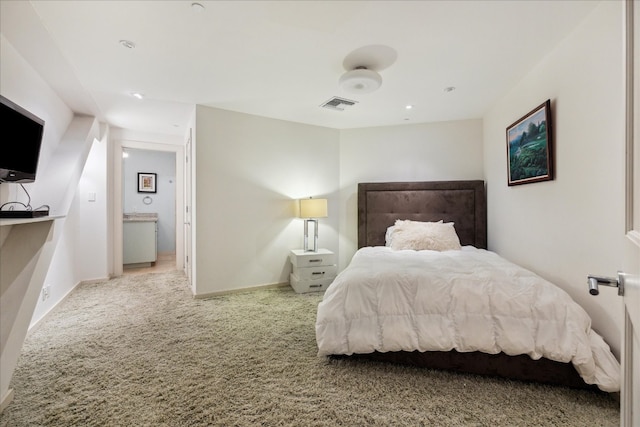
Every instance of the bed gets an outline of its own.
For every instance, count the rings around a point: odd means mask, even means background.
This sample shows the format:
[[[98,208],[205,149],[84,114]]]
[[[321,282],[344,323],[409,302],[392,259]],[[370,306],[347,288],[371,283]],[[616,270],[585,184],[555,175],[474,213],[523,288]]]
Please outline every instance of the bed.
[[[359,183],[358,188],[358,250],[347,268],[339,274],[327,290],[318,308],[315,331],[320,356],[362,358],[522,380],[615,392],[619,390],[619,364],[602,338],[591,329],[589,316],[562,290],[529,271],[515,265],[487,250],[486,202],[484,181],[441,181],[431,182]],[[429,230],[446,230],[446,245],[435,250],[414,250],[415,238],[425,226]],[[456,241],[448,246],[452,231]],[[406,236],[412,237],[407,241],[399,242]]]

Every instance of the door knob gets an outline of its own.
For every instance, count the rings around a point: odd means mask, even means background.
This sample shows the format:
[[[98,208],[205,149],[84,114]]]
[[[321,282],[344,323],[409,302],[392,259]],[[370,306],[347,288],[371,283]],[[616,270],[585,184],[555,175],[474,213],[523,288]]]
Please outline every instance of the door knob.
[[[624,296],[624,288],[625,274],[621,272],[618,272],[618,277],[614,278],[599,276],[592,275],[588,275],[588,279],[589,293],[595,296],[599,294],[599,285],[602,285],[610,287],[617,287],[619,296]]]

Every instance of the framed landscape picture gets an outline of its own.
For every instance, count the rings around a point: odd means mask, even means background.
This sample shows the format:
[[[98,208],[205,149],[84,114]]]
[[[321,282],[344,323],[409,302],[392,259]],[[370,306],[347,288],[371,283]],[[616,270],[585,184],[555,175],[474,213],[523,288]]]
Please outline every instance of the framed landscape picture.
[[[138,173],[138,192],[147,193],[156,193],[156,177],[157,177],[156,173]]]
[[[506,128],[507,145],[508,181],[509,186],[549,180],[553,180],[553,154],[550,100],[548,100]]]

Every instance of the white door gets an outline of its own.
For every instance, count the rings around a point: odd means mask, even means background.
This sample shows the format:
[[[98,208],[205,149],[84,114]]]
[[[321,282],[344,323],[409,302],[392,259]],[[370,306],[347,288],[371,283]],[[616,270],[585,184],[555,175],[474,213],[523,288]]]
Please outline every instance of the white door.
[[[640,111],[640,81],[638,70],[640,66],[636,58],[640,58],[640,30],[637,25],[640,21],[640,2],[636,0],[626,0],[624,16],[625,40],[625,91],[626,95],[625,140],[626,151],[625,182],[626,207],[625,214],[626,234],[622,244],[624,244],[622,265],[623,273],[618,275],[620,285],[624,287],[618,290],[623,299],[624,320],[622,337],[621,372],[622,381],[621,398],[621,425],[625,427],[640,426],[640,120],[633,110]]]
[[[192,230],[191,226],[192,194],[192,131],[190,128],[189,137],[186,144],[185,159],[185,215],[184,224],[185,246],[185,261],[184,259],[185,272],[190,285],[192,285]]]
[[[625,175],[625,194],[626,198],[625,213],[625,237],[621,239],[623,247],[621,265],[622,270],[616,278],[599,280],[590,275],[590,292],[597,295],[597,283],[612,286],[618,286],[618,294],[622,296],[624,315],[621,354],[621,426],[626,427],[640,427],[640,116],[634,112],[640,112],[640,64],[636,58],[640,58],[640,0],[626,0],[624,11],[625,49],[625,146],[626,150]]]
[[[640,120],[638,112],[640,112],[640,55],[640,0],[630,0],[625,3],[626,55],[626,89],[627,96],[626,115],[627,172],[627,209],[626,216],[627,239],[625,251],[628,261],[624,267],[629,275],[625,281],[624,295],[625,323],[623,331],[622,368],[623,387],[621,397],[622,414],[621,421],[623,426],[640,426]]]

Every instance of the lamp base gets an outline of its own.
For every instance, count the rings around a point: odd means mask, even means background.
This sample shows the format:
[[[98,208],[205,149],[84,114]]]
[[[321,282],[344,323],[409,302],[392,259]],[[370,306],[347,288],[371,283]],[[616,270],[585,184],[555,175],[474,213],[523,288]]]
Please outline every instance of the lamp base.
[[[318,248],[318,219],[304,219],[304,252],[317,252]],[[309,241],[308,228],[309,222],[314,222],[314,228],[313,247],[309,249]]]

